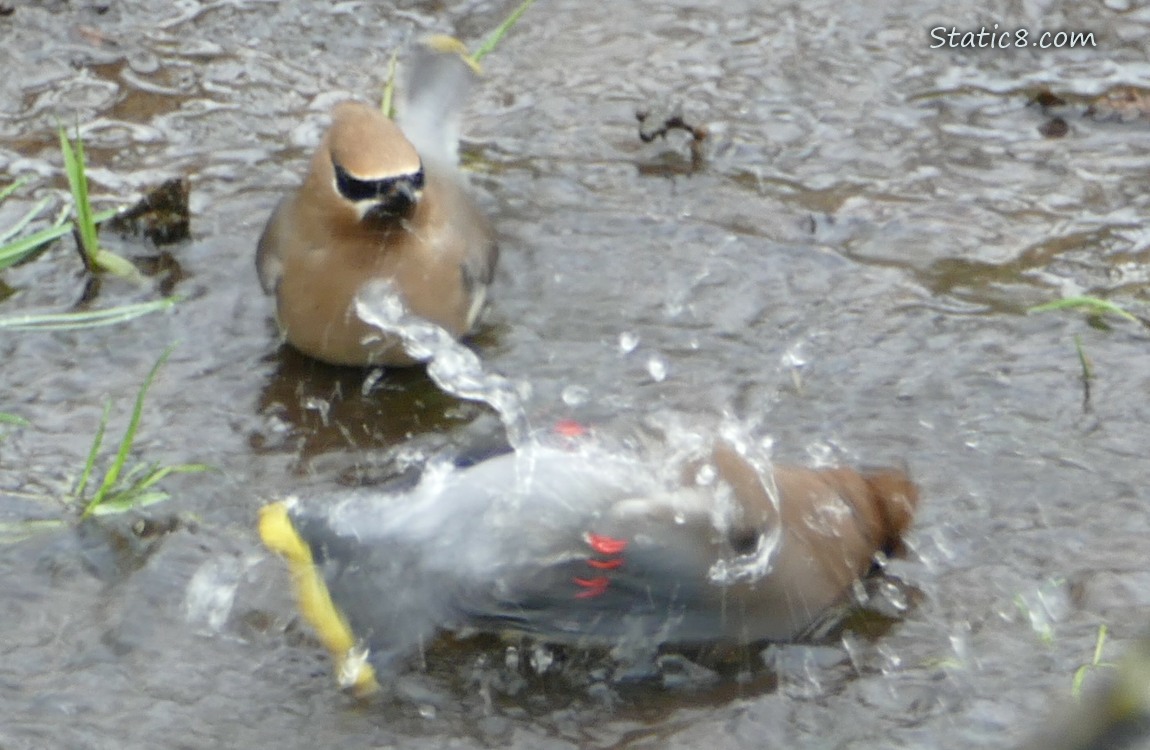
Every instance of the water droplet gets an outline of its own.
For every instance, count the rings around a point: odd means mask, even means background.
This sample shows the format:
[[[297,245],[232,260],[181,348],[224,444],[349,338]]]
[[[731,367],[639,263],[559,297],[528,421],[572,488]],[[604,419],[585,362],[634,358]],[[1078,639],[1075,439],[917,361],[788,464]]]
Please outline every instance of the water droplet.
[[[649,358],[646,365],[647,372],[655,382],[663,382],[667,376],[667,366],[665,361],[660,355],[652,354]]]
[[[805,346],[800,342],[789,347],[783,355],[782,359],[783,365],[789,368],[801,368],[808,364],[809,361],[803,350]]]
[[[637,348],[641,340],[639,335],[630,331],[625,331],[619,334],[618,344],[620,353],[624,355],[629,354]]]
[[[814,441],[806,446],[807,453],[811,458],[814,464],[818,466],[828,466],[834,464],[835,460],[835,452],[833,446],[823,441]]]
[[[554,655],[548,647],[541,645],[537,645],[532,648],[529,659],[532,670],[537,674],[542,674],[546,672],[552,664],[554,660]]]
[[[331,405],[331,403],[325,399],[314,397],[308,397],[303,400],[302,406],[305,410],[317,412],[323,426],[327,427],[329,423],[328,421]]]
[[[564,403],[571,407],[577,407],[586,403],[590,397],[590,392],[588,388],[580,385],[569,385],[563,389],[561,396]]]
[[[361,386],[361,395],[365,397],[369,396],[375,387],[380,381],[385,373],[385,369],[381,367],[376,367],[369,370]]]

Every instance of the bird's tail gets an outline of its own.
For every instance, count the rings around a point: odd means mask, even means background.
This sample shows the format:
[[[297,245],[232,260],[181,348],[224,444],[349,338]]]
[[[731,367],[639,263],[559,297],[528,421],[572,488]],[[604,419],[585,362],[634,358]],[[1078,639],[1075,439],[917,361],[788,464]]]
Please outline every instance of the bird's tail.
[[[413,47],[406,62],[406,74],[402,100],[397,112],[397,120],[405,135],[424,158],[431,158],[454,167],[458,165],[458,148],[460,132],[460,116],[477,73],[475,63],[468,58],[462,44],[449,37],[432,37]]]
[[[339,685],[359,697],[368,695],[380,689],[374,670],[359,645],[346,618],[334,603],[324,579],[317,569],[310,547],[300,535],[291,518],[288,500],[267,504],[260,509],[259,534],[265,546],[280,555],[288,565],[299,610],[331,654],[335,663]]]

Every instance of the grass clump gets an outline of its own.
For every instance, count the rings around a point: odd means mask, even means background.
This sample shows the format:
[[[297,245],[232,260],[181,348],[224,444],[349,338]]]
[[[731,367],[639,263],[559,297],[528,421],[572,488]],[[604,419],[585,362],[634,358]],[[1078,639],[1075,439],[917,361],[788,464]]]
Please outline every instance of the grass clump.
[[[1027,313],[1038,313],[1063,310],[1080,310],[1086,312],[1090,325],[1109,331],[1109,325],[1102,319],[1107,315],[1113,316],[1150,327],[1150,321],[1134,314],[1119,305],[1101,298],[1090,296],[1072,296],[1028,308]],[[1094,367],[1086,353],[1080,335],[1074,334],[1075,348],[1080,367],[1083,390],[1083,409],[1090,410],[1091,382],[1095,376]]]
[[[27,260],[49,243],[71,232],[75,235],[78,249],[88,272],[105,271],[142,283],[144,278],[135,265],[126,259],[99,246],[97,225],[117,215],[117,210],[94,212],[89,199],[83,145],[78,135],[75,141],[70,141],[62,126],[59,130],[60,145],[72,196],[72,207],[66,207],[54,217],[48,227],[26,235],[19,235],[30,223],[43,215],[52,199],[44,198],[8,227],[0,228],[0,271]],[[180,300],[176,295],[159,300],[125,305],[99,310],[41,314],[24,314],[0,318],[0,330],[29,332],[79,330],[121,323],[146,314],[170,308]],[[23,177],[0,190],[0,203],[8,198],[28,181]],[[74,214],[73,221],[68,221],[69,214]]]
[[[128,260],[101,247],[98,239],[97,220],[92,208],[89,198],[83,145],[78,133],[74,141],[68,139],[65,129],[61,126],[58,131],[65,167],[73,199],[75,217],[73,222],[78,245],[86,267],[93,272],[107,272],[139,282],[144,280],[138,269]]]
[[[73,227],[67,222],[68,208],[59,212],[48,227],[24,236],[17,236],[30,223],[41,216],[51,202],[51,198],[44,198],[10,226],[0,230],[0,271],[17,264],[29,258],[49,243],[69,233]],[[26,183],[27,179],[19,179],[0,191],[0,202],[6,199]],[[115,214],[114,210],[91,214],[91,219],[95,224],[107,220]]]
[[[81,510],[81,517],[119,513],[148,506],[167,499],[169,495],[155,486],[172,473],[188,473],[208,471],[211,467],[204,464],[189,464],[163,465],[153,462],[126,468],[142,415],[145,396],[157,373],[170,356],[172,349],[168,348],[161,356],[148,373],[137,395],[128,425],[121,439],[116,453],[95,490],[90,496],[85,495],[89,485],[95,483],[94,476],[111,409],[110,401],[105,403],[104,411],[86,461],[72,494]]]

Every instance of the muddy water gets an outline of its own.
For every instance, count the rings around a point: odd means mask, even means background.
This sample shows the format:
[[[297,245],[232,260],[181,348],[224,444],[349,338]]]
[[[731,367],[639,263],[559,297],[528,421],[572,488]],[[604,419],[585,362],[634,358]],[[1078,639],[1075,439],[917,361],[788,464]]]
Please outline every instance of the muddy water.
[[[1073,672],[1090,658],[1100,623],[1111,629],[1105,657],[1116,655],[1150,620],[1146,471],[1150,338],[1142,324],[1114,320],[1098,328],[1078,313],[1025,314],[1030,305],[1084,292],[1145,312],[1150,120],[1085,117],[1086,100],[1122,83],[1150,87],[1150,14],[1137,4],[935,3],[897,12],[880,3],[617,3],[610,8],[553,0],[534,8],[491,58],[468,114],[464,152],[478,196],[501,231],[503,252],[492,308],[475,346],[492,368],[523,383],[537,425],[568,417],[622,426],[661,417],[706,427],[725,413],[772,437],[780,458],[809,462],[908,463],[925,494],[908,559],[892,566],[913,600],[909,613],[878,636],[852,631],[822,650],[786,652],[779,670],[686,679],[665,688],[533,677],[515,686],[495,644],[441,645],[380,704],[358,706],[332,689],[325,657],[293,616],[283,568],[260,549],[252,527],[257,507],[271,497],[387,476],[406,454],[424,452],[459,435],[483,410],[443,395],[419,372],[389,373],[364,395],[363,374],[316,365],[280,347],[252,269],[253,244],[277,195],[296,182],[330,101],[350,92],[375,98],[391,51],[414,35],[443,30],[474,41],[511,9],[507,4],[276,3],[253,0],[77,3],[7,0],[0,30],[0,172],[33,178],[5,213],[63,189],[54,125],[80,124],[100,205],[129,197],[169,175],[191,176],[194,239],[171,248],[185,301],[172,312],[86,333],[0,334],[4,410],[30,420],[28,428],[0,427],[0,520],[59,519],[108,398],[118,436],[143,376],[165,346],[178,344],[150,394],[136,451],[141,460],[212,463],[218,472],[168,478],[172,500],[149,510],[143,535],[127,520],[38,533],[0,547],[0,747],[244,747],[1010,747],[1070,692]],[[2,276],[15,293],[0,303],[0,314],[71,308],[86,286],[69,242]],[[1079,50],[930,49],[931,27],[1095,31],[1096,47]],[[674,104],[710,132],[702,163],[693,163],[682,131],[648,146],[638,141],[635,111]],[[92,307],[155,298],[162,279],[152,289],[105,280]],[[1064,95],[1068,103],[1047,112],[1027,99],[1041,85]],[[1087,399],[1073,342],[1076,335],[1094,368]],[[142,240],[107,238],[126,255],[156,255]],[[1055,115],[1070,127],[1059,139],[1038,132]]]

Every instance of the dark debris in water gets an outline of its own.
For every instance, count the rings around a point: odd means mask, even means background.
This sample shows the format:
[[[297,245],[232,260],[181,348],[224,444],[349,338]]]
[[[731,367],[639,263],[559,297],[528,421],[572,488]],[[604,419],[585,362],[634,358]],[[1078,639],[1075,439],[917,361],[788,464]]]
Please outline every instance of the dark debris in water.
[[[1120,122],[1127,123],[1141,120],[1150,122],[1150,91],[1132,86],[1114,86],[1096,97],[1076,96],[1056,93],[1045,87],[1039,89],[1029,95],[1027,105],[1037,105],[1051,117],[1037,129],[1045,138],[1061,138],[1069,133],[1070,126],[1064,114],[1053,114],[1049,110],[1083,106],[1082,116],[1098,122]]]
[[[1065,106],[1068,102],[1047,88],[1042,88],[1033,94],[1029,102],[1038,105],[1044,108],[1060,106]]]
[[[113,516],[105,518],[91,518],[83,520],[76,528],[76,535],[82,560],[86,568],[99,579],[105,581],[118,581],[143,567],[167,535],[185,528],[185,523],[176,517],[161,518]]]
[[[147,276],[159,279],[159,290],[162,295],[171,295],[178,283],[187,277],[182,267],[174,255],[165,250],[156,255],[139,257],[133,259],[136,266]]]
[[[700,142],[706,139],[708,133],[705,126],[698,126],[689,124],[678,110],[667,112],[656,110],[641,110],[636,112],[636,117],[640,125],[639,131],[640,139],[645,143],[649,143],[658,138],[664,138],[673,130],[682,130],[690,134],[694,142]]]
[[[639,123],[639,137],[642,142],[649,143],[661,138],[665,140],[670,132],[680,130],[690,135],[689,147],[691,159],[689,171],[695,171],[701,166],[703,159],[703,145],[709,135],[706,126],[692,124],[685,118],[678,106],[671,107],[663,106],[654,106],[636,111],[636,118]]]
[[[1053,117],[1038,128],[1039,133],[1047,138],[1060,138],[1066,135],[1069,131],[1069,125],[1065,119],[1061,117]]]
[[[1150,91],[1131,86],[1119,86],[1111,89],[1094,99],[1085,111],[1085,115],[1097,121],[1114,121],[1129,122],[1139,119],[1150,120]]]
[[[107,222],[107,227],[124,235],[143,236],[157,246],[172,244],[190,239],[190,222],[189,203],[190,185],[186,176],[170,179],[150,190],[137,204],[115,216]]]

